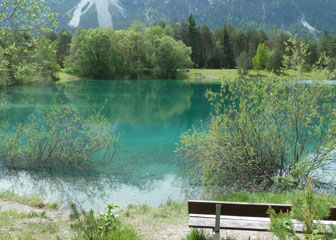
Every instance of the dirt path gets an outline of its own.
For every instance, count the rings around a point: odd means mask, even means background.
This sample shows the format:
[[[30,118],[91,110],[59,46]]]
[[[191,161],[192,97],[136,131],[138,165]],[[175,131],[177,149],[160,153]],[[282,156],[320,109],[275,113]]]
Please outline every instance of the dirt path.
[[[11,201],[4,201],[0,200],[0,239],[6,240],[19,239],[25,239],[31,237],[33,239],[42,240],[57,239],[57,237],[61,237],[63,239],[68,239],[73,235],[68,221],[69,217],[69,213],[60,209],[53,209],[46,207],[42,208],[34,207]]]
[[[17,239],[26,233],[38,240],[43,240],[56,239],[58,235],[63,239],[70,239],[73,234],[69,226],[69,213],[61,209],[53,209],[46,207],[42,208],[34,207],[10,201],[0,201],[0,239],[4,239],[8,240]],[[156,208],[150,208],[144,205],[136,206],[132,206],[118,213],[123,222],[135,228],[140,235],[146,240],[183,240],[191,230],[188,226],[188,217],[186,205],[173,203]],[[245,240],[270,240],[277,239],[270,233],[239,231],[221,231],[221,235],[224,239]],[[1,214],[6,214],[5,218],[1,218]],[[212,234],[210,229],[207,233]]]

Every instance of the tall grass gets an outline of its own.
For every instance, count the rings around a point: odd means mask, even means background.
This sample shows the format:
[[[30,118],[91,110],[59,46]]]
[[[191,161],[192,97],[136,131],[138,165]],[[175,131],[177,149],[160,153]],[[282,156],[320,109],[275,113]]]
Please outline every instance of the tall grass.
[[[2,191],[4,192],[0,192],[0,200],[7,201],[9,201],[18,203],[31,206],[34,207],[42,208],[46,208],[46,207],[55,209],[58,208],[58,203],[55,202],[51,203],[47,203],[39,196],[35,194],[27,195],[18,195],[11,191]]]

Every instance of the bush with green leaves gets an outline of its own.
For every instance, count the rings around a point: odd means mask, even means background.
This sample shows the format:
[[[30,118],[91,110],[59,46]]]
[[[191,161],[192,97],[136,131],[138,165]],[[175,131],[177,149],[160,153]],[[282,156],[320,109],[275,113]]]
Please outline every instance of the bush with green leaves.
[[[237,65],[238,73],[239,75],[243,76],[247,75],[249,70],[252,69],[252,63],[250,58],[246,52],[242,52],[239,57],[238,56],[236,63],[237,61]]]
[[[292,205],[292,211],[284,213],[282,212],[277,214],[273,209],[269,209],[268,213],[270,214],[271,222],[270,226],[270,230],[277,236],[279,240],[285,240],[289,239],[294,240],[299,240],[301,239],[296,229],[295,229],[293,220],[297,221],[303,224],[303,231],[302,235],[307,239],[327,239],[334,240],[336,236],[336,232],[334,227],[324,225],[319,221],[326,219],[330,214],[330,209],[331,205],[329,196],[324,195],[320,194],[321,195],[314,194],[314,191],[312,187],[308,185],[305,194],[300,195],[298,194]]]
[[[262,43],[258,45],[258,47],[256,55],[252,58],[253,68],[253,69],[258,70],[263,70],[266,68],[268,61],[269,54],[269,50],[265,44]]]
[[[199,180],[198,176],[202,176],[201,180],[207,191],[220,195],[227,191],[246,189],[253,190],[281,190],[304,189],[307,177],[311,179],[314,186],[325,188],[333,188],[332,179],[323,174],[333,174],[336,167],[336,161],[334,155],[336,130],[335,117],[336,109],[334,103],[334,86],[322,81],[299,81],[307,54],[307,45],[303,43],[298,44],[296,39],[289,39],[287,45],[287,54],[283,62],[284,66],[296,71],[296,79],[290,79],[285,76],[281,79],[267,78],[252,80],[241,79],[224,81],[219,92],[207,91],[206,95],[214,110],[209,121],[202,123],[200,128],[193,128],[182,134],[180,143],[177,148],[189,160],[192,180]],[[260,45],[260,51],[265,50],[265,46]]]
[[[92,155],[101,151],[106,151],[107,154],[113,154],[119,136],[114,133],[114,124],[99,113],[93,114],[90,118],[86,119],[78,112],[73,109],[69,106],[61,106],[49,111],[45,110],[38,114],[31,115],[25,123],[16,124],[14,133],[2,128],[0,142],[0,159],[5,166],[13,168],[22,168],[31,169],[61,167],[67,166],[76,167],[89,167]],[[106,158],[112,157],[112,155],[107,155]]]
[[[79,75],[96,79],[111,79],[129,77],[134,79],[149,73],[154,76],[162,78],[175,78],[178,69],[189,67],[193,64],[190,57],[191,53],[191,48],[187,47],[182,41],[177,41],[172,37],[168,35],[167,29],[157,26],[146,28],[146,32],[139,32],[136,27],[125,30],[120,30],[104,29],[100,28],[87,30],[79,28],[73,36],[69,56],[66,56],[65,67],[70,69],[74,73]]]
[[[182,134],[180,143],[177,148],[189,161],[192,176],[202,176],[202,182],[206,189],[216,191],[221,194],[226,191],[241,189],[265,190],[277,188],[283,190],[304,188],[306,176],[311,177],[315,185],[324,186],[329,185],[321,179],[322,172],[316,169],[332,170],[336,164],[333,155],[335,136],[332,132],[334,117],[332,113],[335,109],[333,102],[334,88],[322,82],[313,82],[306,84],[296,80],[276,80],[272,79],[250,80],[241,79],[224,82],[219,92],[207,91],[206,96],[215,109],[208,122],[202,124],[200,128],[193,128]]]
[[[77,231],[77,239],[98,240],[136,240],[141,239],[134,230],[126,226],[123,226],[121,222],[118,220],[114,210],[118,209],[119,207],[113,203],[108,203],[106,206],[106,212],[96,215],[92,209],[88,212],[82,209],[80,211],[73,202],[71,205],[72,212],[70,218],[72,221],[71,227]]]

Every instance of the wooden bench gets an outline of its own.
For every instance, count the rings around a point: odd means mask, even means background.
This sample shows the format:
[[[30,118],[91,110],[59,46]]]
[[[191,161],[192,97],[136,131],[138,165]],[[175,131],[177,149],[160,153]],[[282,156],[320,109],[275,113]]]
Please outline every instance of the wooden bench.
[[[188,200],[188,212],[190,216],[189,223],[189,227],[196,228],[202,228],[213,229],[213,240],[220,240],[220,229],[256,231],[269,231],[270,227],[270,219],[267,212],[270,207],[278,213],[281,211],[286,212],[291,210],[291,205],[283,204],[271,204],[265,203],[265,204],[234,202],[226,202],[204,201]],[[330,216],[326,219],[320,222],[327,226],[333,225],[336,226],[336,207],[332,207]],[[294,220],[293,221],[296,232],[304,232],[304,224]]]

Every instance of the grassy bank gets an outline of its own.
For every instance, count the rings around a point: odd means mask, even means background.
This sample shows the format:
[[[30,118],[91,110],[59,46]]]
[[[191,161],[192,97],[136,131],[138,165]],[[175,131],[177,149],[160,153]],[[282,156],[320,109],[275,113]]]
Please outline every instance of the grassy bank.
[[[59,205],[57,202],[49,203],[44,201],[40,196],[36,195],[18,195],[10,191],[6,191],[4,192],[0,192],[0,200],[5,201],[13,202],[18,203],[25,205],[27,205],[33,207],[42,208],[46,208],[57,209]]]
[[[0,239],[23,239],[27,240],[58,239],[67,239],[72,240],[85,239],[74,230],[70,228],[71,222],[67,215],[58,210],[50,208],[51,204],[47,204],[39,196],[18,196],[9,192],[0,194],[0,203],[5,200],[10,202],[6,208],[0,205]],[[183,240],[191,230],[188,226],[187,202],[177,203],[169,201],[158,207],[149,207],[145,204],[139,205],[129,205],[126,209],[120,210],[117,214],[117,218],[121,221],[123,230],[128,229],[133,235],[134,240]],[[237,202],[270,203],[292,203],[297,197],[305,192],[277,193],[257,193],[237,192],[224,195],[213,200]],[[239,239],[239,232],[232,236],[227,235],[225,239]],[[336,197],[333,195],[329,197],[332,205],[336,205]],[[115,238],[117,240],[123,240],[123,236]],[[193,240],[195,238],[187,238]],[[241,233],[246,235],[248,233]]]
[[[222,80],[231,79],[236,79],[240,77],[237,69],[191,69],[188,71],[180,71],[178,75],[178,79],[184,79],[191,83],[202,83],[206,84],[213,83],[221,83]],[[280,79],[284,77],[292,78],[296,78],[296,73],[292,70],[287,70],[277,74],[264,70],[258,71],[254,70],[250,70],[248,75],[244,77],[253,79],[258,78],[265,78],[269,77],[273,78]],[[325,80],[329,79],[328,73],[325,71],[310,71],[308,72],[303,72],[300,78],[302,79],[306,79]]]
[[[69,239],[73,234],[70,228],[70,223],[66,214],[58,209],[59,205],[56,203],[47,203],[40,197],[36,195],[17,195],[8,191],[0,193],[0,239],[7,240],[14,240],[18,239],[27,240],[63,239]]]
[[[59,74],[59,78],[58,83],[62,83],[67,82],[79,80],[79,77],[76,76],[68,73],[67,74],[66,69],[61,69],[58,74]]]

